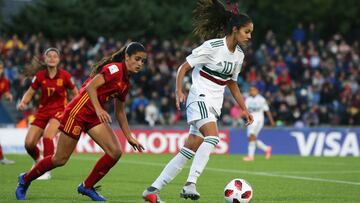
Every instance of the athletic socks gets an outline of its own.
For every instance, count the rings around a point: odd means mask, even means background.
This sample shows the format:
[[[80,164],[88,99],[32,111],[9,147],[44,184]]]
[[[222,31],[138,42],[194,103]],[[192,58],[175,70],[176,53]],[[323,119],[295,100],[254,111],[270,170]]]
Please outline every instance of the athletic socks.
[[[256,148],[256,141],[249,141],[248,148],[248,156],[253,157],[254,157],[255,152]]]
[[[3,153],[1,145],[0,146],[0,160],[4,159]]]
[[[95,165],[91,172],[84,182],[84,187],[87,188],[91,188],[108,173],[109,170],[116,164],[118,160],[113,159],[110,155],[106,154],[104,154],[98,161]]]
[[[261,140],[256,140],[256,147],[257,147],[264,151],[266,150],[268,146],[264,144]]]
[[[152,188],[150,186],[150,190],[155,188],[159,190],[160,190],[177,176],[184,166],[188,160],[192,159],[195,153],[191,150],[185,147],[184,147],[179,151],[181,152],[177,153],[175,157],[173,157],[163,170],[157,179],[156,179],[151,186],[154,188]]]
[[[54,154],[54,144],[52,139],[50,138],[48,138],[44,137],[43,140],[44,151],[43,154],[44,157],[50,156]]]
[[[36,179],[46,172],[51,170],[56,167],[52,162],[52,156],[48,156],[38,162],[24,177],[23,179],[28,183]]]
[[[209,159],[209,157],[211,153],[219,142],[219,138],[216,136],[208,136],[206,137],[205,137],[203,142],[198,149],[194,157],[194,159],[191,166],[189,175],[187,181],[188,182],[194,183],[196,184],[198,178],[201,174],[203,171]]]

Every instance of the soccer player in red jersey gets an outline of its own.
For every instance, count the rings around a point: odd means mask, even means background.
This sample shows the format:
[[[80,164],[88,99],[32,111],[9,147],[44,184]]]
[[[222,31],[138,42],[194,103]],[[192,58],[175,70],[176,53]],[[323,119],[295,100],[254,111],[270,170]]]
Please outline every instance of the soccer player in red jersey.
[[[32,181],[47,171],[57,167],[65,165],[74,150],[82,132],[87,132],[94,141],[103,149],[105,153],[97,162],[85,181],[80,184],[77,189],[78,193],[85,195],[96,201],[105,201],[105,198],[98,194],[94,189],[94,185],[105,176],[108,172],[117,162],[122,154],[121,146],[116,135],[110,127],[111,117],[104,109],[104,103],[115,98],[114,104],[116,117],[119,125],[128,142],[136,150],[141,152],[144,148],[131,134],[128,123],[125,110],[125,99],[130,87],[129,79],[129,75],[137,73],[142,69],[146,56],[145,49],[143,45],[137,42],[133,42],[97,63],[93,67],[92,73],[80,90],[78,95],[69,103],[64,112],[64,115],[59,128],[62,132],[60,135],[56,153],[52,156],[47,156],[39,162],[27,173],[20,174],[16,191],[16,196],[18,200],[25,200],[27,190]]]
[[[37,145],[42,135],[43,137],[44,151],[43,156],[45,157],[53,154],[54,150],[53,137],[57,134],[63,112],[67,103],[67,89],[71,90],[72,97],[74,97],[79,93],[72,80],[70,73],[57,67],[60,61],[60,51],[56,48],[49,48],[44,53],[44,59],[45,63],[41,62],[35,57],[33,61],[33,72],[37,71],[28,90],[25,93],[21,101],[18,105],[18,110],[22,111],[26,109],[29,102],[30,102],[37,90],[41,91],[40,103],[37,111],[35,115],[35,120],[32,122],[25,139],[25,147],[28,153],[33,159],[37,163],[41,157]],[[51,174],[47,173],[44,179],[49,179]],[[29,76],[34,74],[28,73]]]
[[[6,99],[10,102],[12,102],[13,98],[13,97],[10,91],[10,84],[8,79],[6,78],[5,77],[3,73],[4,73],[4,65],[2,61],[0,61],[0,100],[4,94],[5,99]],[[14,162],[14,161],[6,159],[3,154],[2,148],[0,143],[0,164],[13,164]]]

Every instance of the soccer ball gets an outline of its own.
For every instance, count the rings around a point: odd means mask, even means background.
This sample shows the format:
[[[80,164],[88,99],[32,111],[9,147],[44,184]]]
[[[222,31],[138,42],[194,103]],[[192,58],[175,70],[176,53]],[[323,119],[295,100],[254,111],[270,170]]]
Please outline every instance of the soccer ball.
[[[233,179],[225,186],[224,193],[224,197],[227,203],[248,203],[251,199],[253,195],[253,191],[251,186],[246,180],[242,179]]]

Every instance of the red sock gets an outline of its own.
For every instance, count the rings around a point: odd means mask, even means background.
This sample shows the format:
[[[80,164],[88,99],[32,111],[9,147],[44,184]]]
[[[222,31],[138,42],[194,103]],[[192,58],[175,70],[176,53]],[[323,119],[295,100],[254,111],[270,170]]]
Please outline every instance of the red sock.
[[[34,160],[35,161],[37,161],[38,160],[40,155],[40,151],[38,147],[36,145],[34,148],[30,149],[26,148],[28,149],[26,149],[28,153]]]
[[[1,145],[0,146],[0,160],[4,159],[3,153]]]
[[[118,160],[113,159],[112,157],[107,154],[105,154],[99,159],[91,172],[84,182],[84,187],[86,188],[90,188],[94,186],[99,180],[103,178],[111,168],[115,165]]]
[[[52,156],[47,156],[36,164],[24,177],[25,182],[30,182],[34,180],[39,177],[46,172],[51,170],[56,167],[52,162]]]
[[[50,138],[45,138],[44,136],[43,140],[44,152],[44,157],[50,156],[54,154],[54,144],[52,139]]]

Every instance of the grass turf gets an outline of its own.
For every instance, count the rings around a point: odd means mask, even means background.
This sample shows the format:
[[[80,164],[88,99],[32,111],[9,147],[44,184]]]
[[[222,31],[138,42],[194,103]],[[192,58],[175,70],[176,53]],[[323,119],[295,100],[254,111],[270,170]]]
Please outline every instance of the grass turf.
[[[356,202],[360,202],[360,158],[348,157],[309,157],[287,156],[273,156],[271,160],[267,161],[261,156],[257,156],[255,161],[250,163],[242,161],[242,156],[236,155],[212,155],[207,167],[198,181],[198,190],[201,196],[199,203],[225,203],[223,196],[224,186],[233,178],[245,178],[252,186],[254,191],[253,202]],[[126,203],[144,202],[141,198],[142,191],[151,184],[160,173],[163,168],[173,155],[134,155],[126,154],[99,184],[103,186],[101,193],[110,202],[121,202]],[[91,200],[87,197],[78,195],[76,191],[77,185],[84,180],[100,155],[96,154],[88,154],[84,155],[74,154],[66,166],[52,170],[52,180],[42,180],[34,181],[30,187],[27,196],[27,200],[34,202],[87,202]],[[0,165],[1,178],[0,183],[0,202],[17,202],[14,195],[18,174],[27,170],[31,167],[32,162],[28,155],[7,155],[7,158],[17,162],[12,165]],[[186,179],[189,169],[190,161],[176,179],[161,191],[160,198],[168,203],[176,202],[193,202],[190,200],[179,199],[179,193]]]

